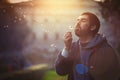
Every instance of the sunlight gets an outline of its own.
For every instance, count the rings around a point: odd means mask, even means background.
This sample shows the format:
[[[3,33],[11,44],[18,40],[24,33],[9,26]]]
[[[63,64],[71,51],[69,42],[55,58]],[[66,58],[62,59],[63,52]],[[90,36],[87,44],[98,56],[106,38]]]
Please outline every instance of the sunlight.
[[[10,3],[18,3],[23,2],[30,1],[32,0],[6,0]]]
[[[38,0],[37,0],[35,4],[37,4],[36,8],[38,8],[44,10],[45,12],[57,14],[60,13],[62,13],[65,12],[63,13],[68,12],[68,10],[72,9],[79,6],[79,2],[78,4],[77,0],[40,0],[42,1]]]
[[[48,31],[50,35],[54,35],[55,32],[59,32],[61,28],[65,27],[63,28],[67,29],[69,26],[70,24],[71,26],[75,23],[73,23],[73,18],[76,18],[74,17],[78,15],[75,14],[79,14],[82,9],[80,11],[79,8],[80,4],[79,2],[81,1],[75,0],[37,0],[33,3],[35,4],[32,18],[34,21],[34,25],[32,25],[36,27],[32,27],[32,30],[34,30],[34,32],[38,34],[39,32],[41,36],[41,32],[43,32],[43,33],[47,31],[47,33]],[[44,25],[41,25],[42,24]]]
[[[59,9],[59,8],[62,9],[72,7],[76,6],[73,4],[77,2],[76,0],[43,0],[45,1],[40,1],[38,2],[42,2],[44,6],[44,7],[48,8]]]

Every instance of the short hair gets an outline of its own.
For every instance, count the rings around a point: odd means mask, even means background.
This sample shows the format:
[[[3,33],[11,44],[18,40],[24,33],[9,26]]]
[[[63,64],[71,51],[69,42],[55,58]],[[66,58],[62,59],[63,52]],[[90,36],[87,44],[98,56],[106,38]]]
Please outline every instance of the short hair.
[[[97,34],[99,30],[100,26],[100,22],[98,18],[95,14],[89,12],[85,12],[80,15],[88,15],[89,16],[91,25],[95,25],[96,27],[96,29],[92,32],[95,34]]]

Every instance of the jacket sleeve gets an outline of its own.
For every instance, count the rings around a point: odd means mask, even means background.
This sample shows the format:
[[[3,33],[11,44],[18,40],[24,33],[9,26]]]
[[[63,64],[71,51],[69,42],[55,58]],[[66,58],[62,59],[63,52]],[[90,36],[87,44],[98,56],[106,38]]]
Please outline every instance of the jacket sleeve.
[[[63,57],[60,52],[59,55],[58,55],[56,60],[55,65],[56,72],[60,75],[66,75],[70,73],[72,69],[72,65],[73,63],[71,57],[68,56],[67,58]]]

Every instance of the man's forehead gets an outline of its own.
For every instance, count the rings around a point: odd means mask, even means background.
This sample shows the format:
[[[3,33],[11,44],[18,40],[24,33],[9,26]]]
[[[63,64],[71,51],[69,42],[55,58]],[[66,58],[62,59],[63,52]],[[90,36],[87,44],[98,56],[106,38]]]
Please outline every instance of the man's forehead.
[[[81,15],[76,19],[88,19],[88,15]]]

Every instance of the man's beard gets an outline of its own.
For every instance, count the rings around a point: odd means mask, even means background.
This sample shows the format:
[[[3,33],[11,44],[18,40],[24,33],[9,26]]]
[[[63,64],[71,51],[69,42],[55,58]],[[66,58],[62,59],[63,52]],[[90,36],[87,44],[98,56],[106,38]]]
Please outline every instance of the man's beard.
[[[75,29],[77,30],[74,31],[76,36],[79,37],[83,37],[90,34],[92,33],[89,31],[83,31]]]
[[[81,30],[77,30],[77,32],[75,29],[75,35],[79,37],[81,37],[83,35],[82,32],[79,31]]]

